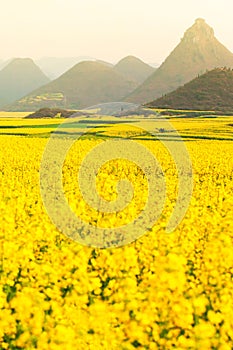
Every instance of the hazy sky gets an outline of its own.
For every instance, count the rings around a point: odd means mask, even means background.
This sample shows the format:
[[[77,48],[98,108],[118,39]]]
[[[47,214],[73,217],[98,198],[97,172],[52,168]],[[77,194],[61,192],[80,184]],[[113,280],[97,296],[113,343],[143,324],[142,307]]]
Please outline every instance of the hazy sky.
[[[31,57],[36,58],[46,56],[81,56],[86,55],[109,61],[114,62],[127,55],[135,55],[148,62],[162,62],[180,40],[185,30],[192,25],[195,19],[199,17],[205,18],[206,22],[214,28],[216,37],[233,52],[233,0],[165,0],[161,1],[153,0],[27,0],[1,0],[0,17],[0,41],[1,51],[0,58],[17,57]]]

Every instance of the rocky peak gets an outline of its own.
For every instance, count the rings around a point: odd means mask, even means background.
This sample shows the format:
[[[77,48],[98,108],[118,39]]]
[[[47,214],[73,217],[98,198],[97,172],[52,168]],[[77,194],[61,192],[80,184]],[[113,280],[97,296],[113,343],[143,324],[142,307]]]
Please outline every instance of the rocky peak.
[[[186,41],[190,41],[194,42],[199,41],[212,40],[214,37],[214,30],[206,23],[204,19],[200,18],[198,18],[197,20],[196,18],[194,25],[191,27],[186,31],[182,40]]]

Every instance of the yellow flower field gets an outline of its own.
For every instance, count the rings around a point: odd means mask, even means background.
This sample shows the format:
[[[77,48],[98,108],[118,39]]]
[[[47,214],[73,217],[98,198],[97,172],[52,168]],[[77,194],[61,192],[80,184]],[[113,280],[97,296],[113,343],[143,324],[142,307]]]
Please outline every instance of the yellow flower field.
[[[0,212],[1,216],[0,249],[1,262],[0,271],[0,349],[78,350],[189,349],[207,349],[229,350],[233,348],[233,195],[233,118],[221,117],[214,119],[172,119],[173,125],[183,136],[193,164],[194,188],[190,204],[184,219],[174,232],[169,234],[164,229],[174,206],[177,188],[177,175],[173,160],[160,142],[150,139],[138,140],[154,154],[162,166],[167,182],[166,202],[160,219],[140,239],[126,246],[108,249],[100,249],[81,245],[71,240],[57,230],[48,216],[41,199],[39,181],[41,159],[49,134],[58,120],[46,120],[40,121],[0,119]],[[76,142],[65,162],[63,172],[64,189],[71,208],[83,219],[97,225],[114,227],[131,221],[138,214],[146,201],[147,189],[143,174],[136,166],[123,161],[113,161],[103,167],[97,179],[97,187],[106,200],[114,200],[117,196],[116,183],[121,178],[128,178],[135,187],[134,201],[120,215],[110,214],[101,217],[83,202],[77,187],[78,166],[89,150],[103,139],[93,136]],[[116,127],[103,128],[106,135],[120,131]],[[22,128],[11,128],[17,125]]]

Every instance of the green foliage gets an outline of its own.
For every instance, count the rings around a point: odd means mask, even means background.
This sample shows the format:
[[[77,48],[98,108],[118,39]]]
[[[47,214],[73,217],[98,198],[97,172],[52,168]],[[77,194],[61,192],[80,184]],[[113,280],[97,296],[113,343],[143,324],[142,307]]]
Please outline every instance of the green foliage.
[[[171,93],[148,104],[147,107],[171,109],[175,109],[203,111],[209,111],[212,115],[214,110],[219,114],[232,114],[233,110],[233,70],[225,68],[217,68],[198,77]],[[189,116],[196,116],[199,114],[194,112]]]

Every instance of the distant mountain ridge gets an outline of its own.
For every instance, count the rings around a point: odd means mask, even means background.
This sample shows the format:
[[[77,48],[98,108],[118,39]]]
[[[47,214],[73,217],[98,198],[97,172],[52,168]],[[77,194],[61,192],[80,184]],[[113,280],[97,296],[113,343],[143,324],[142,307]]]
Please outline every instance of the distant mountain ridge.
[[[199,18],[195,22],[193,26],[186,31],[180,42],[158,69],[143,83],[132,92],[125,100],[129,102],[139,103],[143,103],[151,101],[167,93],[172,91],[194,78],[199,74],[201,74],[208,70],[218,67],[233,67],[233,54],[215,38],[213,29],[207,24],[204,19]]]
[[[0,72],[0,108],[7,104],[11,103],[16,100],[22,97],[26,94],[35,89],[49,82],[49,78],[41,71],[39,67],[35,64],[33,60],[29,58],[15,58],[10,61]]]
[[[188,110],[197,110],[218,111],[233,112],[233,73],[232,69],[222,68],[216,68],[196,78],[190,82],[163,97],[160,98],[147,104],[148,107],[169,109]]]
[[[117,72],[110,66],[105,63],[94,61],[85,61],[76,65],[65,73],[60,77],[53,81],[27,95],[23,98],[7,107],[8,110],[33,111],[45,107],[78,109],[83,108],[100,103],[119,101],[123,99],[125,95],[134,90],[137,84],[133,81],[128,80],[124,76]]]
[[[45,57],[35,60],[35,62],[48,77],[52,79],[56,79],[77,64],[84,61],[91,61],[103,63],[113,68],[114,64],[98,59],[92,57],[86,56],[80,56],[78,57]],[[152,74],[155,69],[151,66],[145,63],[141,60],[133,56],[127,56],[121,60],[116,64],[114,69],[118,72],[124,75],[127,79],[135,81],[141,83],[151,74]]]

